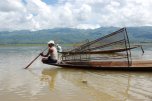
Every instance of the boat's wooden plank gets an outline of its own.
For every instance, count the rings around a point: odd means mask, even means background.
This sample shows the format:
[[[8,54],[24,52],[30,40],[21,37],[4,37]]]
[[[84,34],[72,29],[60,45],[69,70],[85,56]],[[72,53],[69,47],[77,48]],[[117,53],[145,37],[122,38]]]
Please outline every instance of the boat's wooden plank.
[[[127,48],[117,49],[108,50],[96,51],[91,51],[77,52],[60,52],[63,54],[103,54],[112,53],[121,52],[129,50],[140,47],[141,46],[135,46],[130,48],[125,49]]]
[[[123,66],[105,66],[101,64],[104,62],[100,63],[94,62],[93,61],[94,65],[84,64],[80,64],[82,65],[78,64],[77,65],[75,64],[69,64],[65,63],[59,64],[48,64],[50,65],[61,66],[59,67],[73,68],[88,69],[94,69],[109,70],[116,70],[131,71],[152,71],[152,61],[134,61],[132,66],[131,67]],[[107,64],[110,62],[106,62]],[[96,65],[97,64],[99,65]]]

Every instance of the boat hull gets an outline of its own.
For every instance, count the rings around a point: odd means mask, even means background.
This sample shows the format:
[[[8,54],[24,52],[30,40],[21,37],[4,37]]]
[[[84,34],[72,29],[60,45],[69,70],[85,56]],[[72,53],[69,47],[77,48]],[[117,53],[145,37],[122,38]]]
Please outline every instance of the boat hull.
[[[122,62],[122,65],[121,62],[122,61],[108,61],[104,62],[87,62],[89,63],[88,65],[86,61],[85,63],[83,62],[68,62],[64,63],[52,64],[48,64],[51,65],[67,68],[73,68],[86,69],[90,69],[105,70],[111,70],[126,71],[151,71],[152,73],[152,61],[133,61],[131,66],[127,67],[129,66],[123,65],[126,64]],[[119,63],[120,65],[118,65]]]

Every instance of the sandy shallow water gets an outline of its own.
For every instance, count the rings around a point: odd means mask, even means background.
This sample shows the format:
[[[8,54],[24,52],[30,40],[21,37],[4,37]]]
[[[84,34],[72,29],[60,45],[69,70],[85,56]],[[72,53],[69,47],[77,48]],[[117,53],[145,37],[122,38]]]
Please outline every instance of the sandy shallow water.
[[[35,46],[21,47],[23,46],[14,47],[8,46],[10,47],[0,47],[0,99],[3,101],[152,101],[152,72],[132,72],[110,71],[86,70],[76,69],[60,68],[58,67],[45,65],[40,62],[40,58],[32,64],[28,70],[23,69],[31,60],[35,58],[39,52],[45,48],[41,46]],[[147,49],[145,55],[141,57],[141,52],[134,52],[134,58],[145,59],[150,59],[152,53],[151,49]]]

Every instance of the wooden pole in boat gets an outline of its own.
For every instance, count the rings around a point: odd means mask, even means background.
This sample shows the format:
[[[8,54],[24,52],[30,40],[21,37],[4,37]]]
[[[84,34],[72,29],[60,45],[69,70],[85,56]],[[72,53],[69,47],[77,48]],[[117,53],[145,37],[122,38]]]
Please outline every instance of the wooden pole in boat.
[[[144,50],[142,46],[143,45],[140,46],[143,53],[144,55]]]
[[[31,61],[24,69],[26,69],[37,59],[40,55],[40,53],[36,58]],[[42,51],[43,52],[49,48],[47,48]]]

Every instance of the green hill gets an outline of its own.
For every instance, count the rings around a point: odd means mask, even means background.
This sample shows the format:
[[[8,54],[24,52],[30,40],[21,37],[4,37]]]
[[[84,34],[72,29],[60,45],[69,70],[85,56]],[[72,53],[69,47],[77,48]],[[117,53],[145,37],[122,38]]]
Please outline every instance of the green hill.
[[[92,40],[103,36],[119,29],[121,28],[115,27],[100,27],[102,28],[92,29],[88,29],[86,30],[82,29],[64,28],[46,29],[47,30],[31,31],[26,30],[16,31],[9,32],[7,31],[1,31],[0,34],[0,44],[37,44],[46,43],[50,40],[54,40],[59,43],[72,43],[81,42],[87,39]],[[127,27],[128,34],[131,41],[136,42],[152,42],[152,27],[144,26],[142,27]]]

